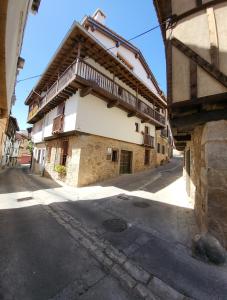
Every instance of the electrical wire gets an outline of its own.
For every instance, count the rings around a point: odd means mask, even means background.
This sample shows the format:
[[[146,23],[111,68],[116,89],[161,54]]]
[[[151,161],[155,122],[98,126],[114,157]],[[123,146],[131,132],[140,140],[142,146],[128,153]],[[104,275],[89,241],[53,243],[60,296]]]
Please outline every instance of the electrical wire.
[[[134,36],[131,38],[125,41],[128,42],[129,42],[138,38],[156,29],[160,27],[166,23],[169,22],[170,24],[171,20],[169,18],[167,19],[163,22],[158,25],[155,26],[135,36]],[[25,81],[42,76],[44,74],[40,74],[38,75],[37,75],[25,78],[18,80],[17,79],[17,83]],[[106,49],[104,50],[106,51],[113,50],[111,49],[117,48],[122,44],[124,43],[117,42],[116,45]],[[84,60],[86,60],[85,58]]]

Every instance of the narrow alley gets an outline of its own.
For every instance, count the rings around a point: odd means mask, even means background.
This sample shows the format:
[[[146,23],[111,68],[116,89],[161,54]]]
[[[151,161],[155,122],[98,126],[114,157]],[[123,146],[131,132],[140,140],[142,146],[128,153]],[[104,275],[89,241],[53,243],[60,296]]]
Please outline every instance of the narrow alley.
[[[30,174],[29,168],[11,168],[0,172],[1,185],[0,189],[1,199],[0,207],[1,223],[0,244],[0,263],[1,299],[140,299],[186,299],[185,297],[196,299],[226,299],[227,289],[226,281],[227,275],[226,265],[219,267],[196,260],[191,253],[191,239],[196,232],[193,208],[183,191],[182,158],[177,156],[170,163],[155,170],[138,173],[134,175],[126,175],[91,186],[83,188],[74,188],[61,186],[49,179]],[[176,189],[179,196],[176,200]]]

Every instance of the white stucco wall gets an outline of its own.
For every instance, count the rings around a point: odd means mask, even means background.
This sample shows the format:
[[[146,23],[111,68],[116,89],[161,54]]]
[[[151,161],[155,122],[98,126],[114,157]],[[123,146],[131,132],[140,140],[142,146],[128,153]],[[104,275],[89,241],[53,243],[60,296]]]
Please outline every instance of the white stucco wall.
[[[153,125],[145,123],[142,124],[140,118],[134,117],[128,118],[126,112],[116,107],[111,108],[107,108],[107,103],[91,94],[79,99],[78,112],[76,124],[76,130],[88,133],[110,138],[138,144],[142,144],[143,140],[143,136],[140,131],[144,131],[144,126],[148,126],[150,129],[150,135],[155,136],[155,128]],[[139,132],[135,132],[135,123],[139,123]]]
[[[42,141],[43,137],[43,127],[44,119],[42,119],[40,120],[34,124],[32,129],[31,136],[33,142],[36,143],[40,143]]]
[[[35,123],[33,127],[32,134],[32,139],[34,143],[38,143],[44,140],[45,137],[50,137],[52,136],[52,132],[53,122],[54,118],[57,117],[57,107],[53,109],[45,115],[43,119]],[[75,130],[76,126],[77,108],[78,104],[78,100],[79,94],[77,93],[65,101],[65,115],[64,119],[63,132],[66,132]]]
[[[7,96],[8,112],[11,107],[11,99],[14,91],[14,87],[16,78],[17,66],[17,61],[20,54],[21,46],[22,45],[23,33],[26,22],[29,7],[30,3],[30,0],[8,0],[7,18],[6,25],[6,33],[5,48],[6,70],[6,78]]]

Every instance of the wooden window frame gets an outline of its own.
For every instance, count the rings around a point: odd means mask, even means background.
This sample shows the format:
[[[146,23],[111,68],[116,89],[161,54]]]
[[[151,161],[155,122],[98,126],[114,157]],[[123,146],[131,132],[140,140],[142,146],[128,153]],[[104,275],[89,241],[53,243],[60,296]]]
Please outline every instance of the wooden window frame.
[[[119,150],[117,149],[112,149],[112,157],[111,158],[112,162],[118,162],[119,158]]]

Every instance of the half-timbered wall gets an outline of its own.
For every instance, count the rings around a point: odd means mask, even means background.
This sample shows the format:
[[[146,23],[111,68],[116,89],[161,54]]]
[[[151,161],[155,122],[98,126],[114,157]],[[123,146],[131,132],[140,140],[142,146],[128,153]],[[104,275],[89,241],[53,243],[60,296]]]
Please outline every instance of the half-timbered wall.
[[[227,74],[227,17],[227,3],[221,3],[211,7],[206,8],[178,21],[175,28],[167,30],[166,37],[172,39],[172,40],[177,39],[192,50],[211,65],[222,73]],[[223,84],[209,72],[205,71],[201,66],[199,62],[198,64],[189,57],[191,56],[184,53],[188,50],[181,48],[180,50],[173,41],[172,52],[172,101],[173,103],[192,99],[194,97],[202,97],[227,92],[227,84]],[[195,7],[196,1],[192,1],[172,0],[172,14],[179,15]],[[192,84],[194,90],[192,92]],[[203,1],[204,3],[209,1]]]

